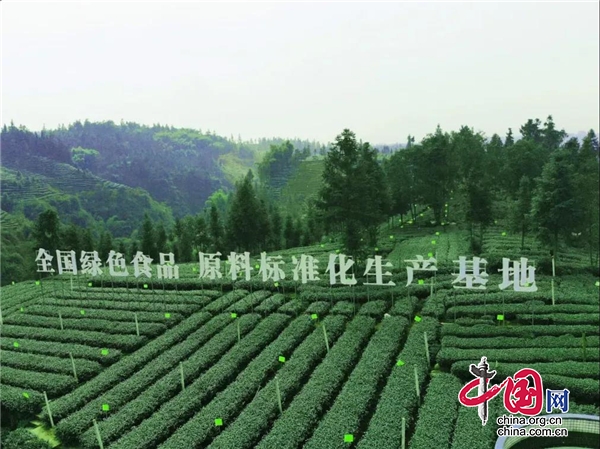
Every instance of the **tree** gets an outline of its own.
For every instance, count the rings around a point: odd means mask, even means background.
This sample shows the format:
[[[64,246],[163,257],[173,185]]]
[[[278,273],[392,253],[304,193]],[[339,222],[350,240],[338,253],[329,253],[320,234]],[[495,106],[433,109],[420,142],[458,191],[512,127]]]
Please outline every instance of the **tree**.
[[[511,198],[515,199],[517,194],[520,180],[524,175],[530,179],[536,179],[541,175],[544,162],[548,160],[544,155],[544,150],[542,146],[531,139],[521,139],[513,145],[507,148],[505,152],[505,162],[502,168],[502,177],[504,181],[504,188]]]
[[[563,130],[557,130],[554,123],[551,115],[549,115],[546,122],[544,123],[544,127],[542,131],[543,139],[543,144],[545,148],[548,153],[558,150],[563,140],[567,137],[567,133]]]
[[[82,249],[80,237],[80,229],[76,225],[72,224],[67,227],[64,233],[62,240],[62,249],[66,251],[75,251],[77,261],[78,260]]]
[[[127,252],[125,243],[122,239],[119,243],[118,248],[118,252],[122,254],[123,254],[123,256],[127,258]]]
[[[297,232],[295,228],[295,223],[292,217],[288,215],[285,221],[284,231],[285,247],[287,249],[297,247],[298,243],[296,239],[297,235]]]
[[[543,131],[541,128],[541,121],[536,118],[535,120],[529,119],[525,124],[520,127],[520,132],[524,139],[533,141],[537,144],[541,144],[543,141]]]
[[[443,133],[439,125],[438,126],[435,133],[427,136],[421,143],[422,148],[418,157],[417,186],[418,197],[421,203],[430,207],[434,214],[435,220],[438,224],[442,221],[442,217],[444,206],[448,199],[454,184],[455,177],[454,176],[455,168],[452,164],[452,159],[450,149],[450,137],[447,133]]]
[[[384,218],[388,210],[389,201],[384,180],[383,171],[377,161],[377,152],[367,143],[357,142],[355,134],[346,128],[336,139],[326,157],[323,175],[323,186],[319,193],[318,207],[322,214],[327,230],[336,229],[342,232],[345,250],[360,257],[368,240],[372,239],[373,231]]]
[[[511,222],[513,231],[521,231],[521,251],[524,247],[526,233],[529,229],[530,225],[530,215],[532,204],[532,197],[533,185],[531,180],[527,176],[523,176],[520,181],[517,200],[513,202],[513,206],[511,212]]]
[[[195,248],[197,252],[204,252],[207,248],[210,242],[210,238],[208,233],[208,229],[206,221],[202,215],[198,214],[195,219],[194,226],[194,230],[193,243]]]
[[[161,223],[160,223],[157,230],[156,237],[156,247],[157,253],[166,253],[167,251],[167,235],[166,230],[163,224]]]
[[[283,224],[281,215],[278,208],[272,206],[270,211],[271,219],[270,217],[271,224],[270,233],[269,248],[273,250],[278,250],[283,247],[282,242],[282,238]]]
[[[599,207],[599,164],[598,141],[596,135],[591,129],[583,140],[580,151],[577,156],[575,167],[575,179],[574,183],[575,187],[576,203],[579,210],[578,215],[580,219],[578,222],[580,228],[576,230],[583,234],[588,247],[591,266],[597,266],[598,261]],[[594,261],[594,252],[596,255],[596,261]]]
[[[107,261],[110,251],[114,249],[112,246],[112,236],[109,231],[105,231],[101,236],[99,246],[99,256],[102,261]]]
[[[514,144],[514,140],[513,133],[511,128],[509,128],[505,139],[504,146],[506,149]]]
[[[495,190],[499,190],[502,184],[502,172],[498,168],[503,166],[503,162],[505,157],[504,145],[499,135],[498,134],[494,134],[486,145],[485,172],[485,176],[490,178],[490,185]]]
[[[59,231],[59,220],[57,212],[51,209],[48,209],[39,215],[35,223],[33,231],[33,237],[36,242],[36,252],[38,248],[42,248],[50,252],[53,257],[56,257],[56,250],[60,249],[61,241]]]
[[[147,213],[144,213],[144,220],[142,225],[141,240],[141,249],[142,253],[150,257],[155,261],[159,260],[158,259],[158,253],[157,251],[153,225]]]
[[[555,153],[549,162],[544,166],[541,177],[538,182],[532,201],[532,212],[534,225],[538,230],[538,236],[542,242],[552,244],[555,256],[558,255],[559,236],[564,236],[575,228],[578,218],[576,200],[574,195],[573,182],[571,168],[567,162],[568,158],[564,153]]]
[[[223,230],[218,211],[215,205],[213,204],[210,209],[210,218],[209,227],[210,235],[212,242],[212,248],[213,252],[217,252],[221,248],[223,237]]]
[[[268,236],[268,229],[264,228],[269,224],[265,221],[266,212],[263,202],[262,206],[256,197],[252,183],[253,177],[252,172],[249,170],[244,180],[236,185],[236,190],[232,202],[228,217],[227,226],[227,235],[228,241],[232,248],[238,251],[240,250],[252,252],[260,247],[266,236]]]
[[[81,247],[84,251],[88,252],[93,251],[96,249],[92,235],[92,234],[89,228],[85,228],[82,233],[81,238]]]

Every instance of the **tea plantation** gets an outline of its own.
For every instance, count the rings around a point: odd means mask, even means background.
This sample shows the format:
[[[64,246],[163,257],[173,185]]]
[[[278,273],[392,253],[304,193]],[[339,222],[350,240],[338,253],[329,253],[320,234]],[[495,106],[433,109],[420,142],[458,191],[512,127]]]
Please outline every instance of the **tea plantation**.
[[[180,280],[64,276],[19,283],[2,288],[1,371],[2,425],[6,449],[32,447],[139,449],[273,449],[398,448],[421,449],[492,449],[497,439],[495,417],[506,413],[500,395],[489,402],[489,422],[483,427],[476,409],[458,404],[458,391],[473,378],[468,368],[485,356],[496,374],[493,385],[527,366],[540,372],[546,389],[569,389],[569,413],[599,414],[599,306],[597,269],[591,271],[586,253],[566,249],[557,259],[553,305],[551,272],[546,251],[533,245],[520,251],[520,236],[507,235],[499,226],[487,231],[481,256],[486,259],[489,278],[485,290],[454,289],[459,255],[471,259],[467,236],[450,225],[436,228],[396,227],[381,233],[379,246],[371,252],[390,262],[393,286],[367,286],[375,277],[364,278],[357,270],[357,286],[329,286],[328,257],[339,249],[334,242],[270,254],[283,256],[285,280],[264,282],[255,268],[252,280],[231,281],[223,260],[221,281],[199,280],[197,265],[180,265]],[[537,292],[515,292],[512,287],[500,290],[502,257],[526,257],[536,268]],[[305,284],[293,281],[291,257],[309,254],[319,259],[319,280]],[[438,272],[415,271],[413,283],[407,288],[407,261],[419,254],[436,256]]]

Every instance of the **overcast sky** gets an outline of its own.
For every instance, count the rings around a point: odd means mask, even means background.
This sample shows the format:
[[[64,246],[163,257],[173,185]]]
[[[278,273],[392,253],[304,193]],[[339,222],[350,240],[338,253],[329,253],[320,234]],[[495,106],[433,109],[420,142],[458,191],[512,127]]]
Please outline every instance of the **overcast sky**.
[[[214,131],[227,137],[299,137],[328,143],[346,127],[354,131],[360,139],[374,143],[405,142],[409,133],[419,140],[439,125],[450,132],[465,124],[491,136],[495,131],[504,136],[508,127],[517,130],[528,118],[544,119],[551,113],[558,127],[572,133],[599,127],[598,2],[578,3],[223,3],[2,3],[2,122],[26,125],[32,131],[82,120],[133,121],[149,125],[156,123]]]

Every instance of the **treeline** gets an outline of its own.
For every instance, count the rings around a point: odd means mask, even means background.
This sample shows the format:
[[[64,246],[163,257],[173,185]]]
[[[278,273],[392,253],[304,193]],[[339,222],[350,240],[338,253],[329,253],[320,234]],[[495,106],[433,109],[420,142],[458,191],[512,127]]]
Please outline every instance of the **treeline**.
[[[439,126],[433,134],[427,135],[418,145],[410,135],[406,147],[377,163],[378,153],[367,143],[358,142],[352,131],[346,130],[336,139],[327,156],[319,205],[327,230],[334,229],[342,233],[346,249],[356,253],[373,244],[376,238],[377,228],[386,219],[397,216],[416,220],[420,208],[430,209],[433,215],[431,226],[454,220],[471,228],[471,243],[473,252],[479,254],[484,230],[496,219],[508,220],[513,229],[522,232],[522,243],[526,234],[532,232],[558,255],[559,241],[588,248],[591,265],[598,264],[598,138],[591,129],[581,144],[576,138],[566,139],[566,131],[557,129],[550,115],[543,125],[539,119],[527,121],[520,129],[522,138],[515,142],[511,128],[503,141],[496,133],[489,140],[464,125],[458,132],[444,133]],[[475,236],[474,229],[479,229],[479,237]],[[449,202],[455,208],[450,211]]]
[[[101,260],[106,261],[111,250],[119,251],[130,261],[137,252],[141,251],[158,263],[160,253],[174,253],[177,263],[197,262],[199,252],[220,252],[225,257],[230,251],[255,253],[314,244],[320,240],[323,234],[314,208],[309,208],[308,216],[301,218],[284,214],[278,207],[269,201],[266,192],[254,178],[253,172],[249,171],[242,181],[238,182],[234,192],[226,196],[220,192],[212,198],[211,204],[200,213],[177,219],[173,227],[168,227],[162,222],[153,221],[146,213],[142,226],[128,238],[115,239],[110,232],[104,231],[96,239],[90,231],[74,224],[62,225],[56,210],[50,209],[40,214],[31,233],[35,248],[44,248],[54,255],[56,250],[75,251],[78,259],[82,251],[97,251]],[[28,263],[32,270],[35,264]],[[3,277],[3,283],[9,281]]]

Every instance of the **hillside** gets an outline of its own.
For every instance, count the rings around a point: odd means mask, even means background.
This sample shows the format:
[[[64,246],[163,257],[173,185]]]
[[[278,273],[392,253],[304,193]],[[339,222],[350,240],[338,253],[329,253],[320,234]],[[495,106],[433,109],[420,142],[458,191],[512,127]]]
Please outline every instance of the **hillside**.
[[[488,265],[489,280],[485,291],[455,290],[457,257],[470,257],[468,233],[453,225],[426,228],[427,211],[412,224],[380,227],[378,246],[371,251],[392,262],[391,273],[396,286],[364,286],[373,280],[356,271],[356,287],[330,285],[325,272],[328,258],[339,250],[338,241],[269,253],[283,256],[285,280],[264,282],[256,269],[252,281],[198,279],[197,264],[180,264],[180,280],[168,280],[77,276],[30,281],[2,288],[3,375],[1,385],[3,426],[19,419],[31,423],[28,430],[60,448],[91,449],[98,446],[98,432],[107,448],[197,447],[250,449],[275,447],[340,448],[400,447],[461,449],[472,447],[474,437],[481,449],[492,449],[497,439],[495,418],[505,412],[500,396],[489,401],[490,423],[482,427],[476,408],[461,406],[456,400],[459,390],[473,378],[467,368],[485,355],[497,374],[494,385],[526,366],[538,370],[547,389],[569,389],[569,413],[598,414],[598,278],[588,272],[583,250],[569,249],[558,268],[553,302],[551,291],[552,278],[532,249],[530,263],[540,268],[535,277],[538,292],[501,291],[502,275]],[[521,255],[518,236],[504,231],[500,222],[485,235],[482,255],[494,260],[494,254],[512,258]],[[318,259],[321,280],[303,284],[293,281],[291,256],[311,255]],[[438,273],[418,272],[408,288],[405,258],[436,252]],[[50,415],[44,405],[44,391],[50,399]],[[399,422],[404,417],[405,433]]]
[[[2,210],[16,216],[22,216],[25,220],[34,221],[40,213],[49,208],[55,208],[64,223],[73,223],[79,226],[92,229],[108,229],[114,237],[128,237],[136,228],[136,224],[142,221],[145,212],[155,219],[169,225],[173,223],[173,217],[170,208],[155,201],[147,192],[116,183],[104,180],[88,172],[73,167],[67,164],[55,162],[46,158],[31,156],[21,160],[19,171],[1,166],[0,188],[2,192]]]
[[[177,217],[200,212],[211,193],[220,189],[229,190],[240,176],[255,166],[258,153],[244,145],[235,143],[219,136],[188,129],[178,129],[157,125],[151,127],[130,123],[117,124],[110,122],[93,123],[85,121],[55,130],[33,133],[22,127],[4,127],[2,131],[2,165],[7,168],[42,175],[49,179],[54,179],[53,185],[59,189],[77,187],[73,181],[74,173],[68,173],[70,179],[65,187],[59,181],[66,169],[64,165],[44,167],[38,158],[43,157],[53,162],[67,165],[71,168],[89,172],[96,177],[83,176],[82,185],[85,189],[91,179],[105,183],[106,181],[146,191],[154,200],[167,203]]]

